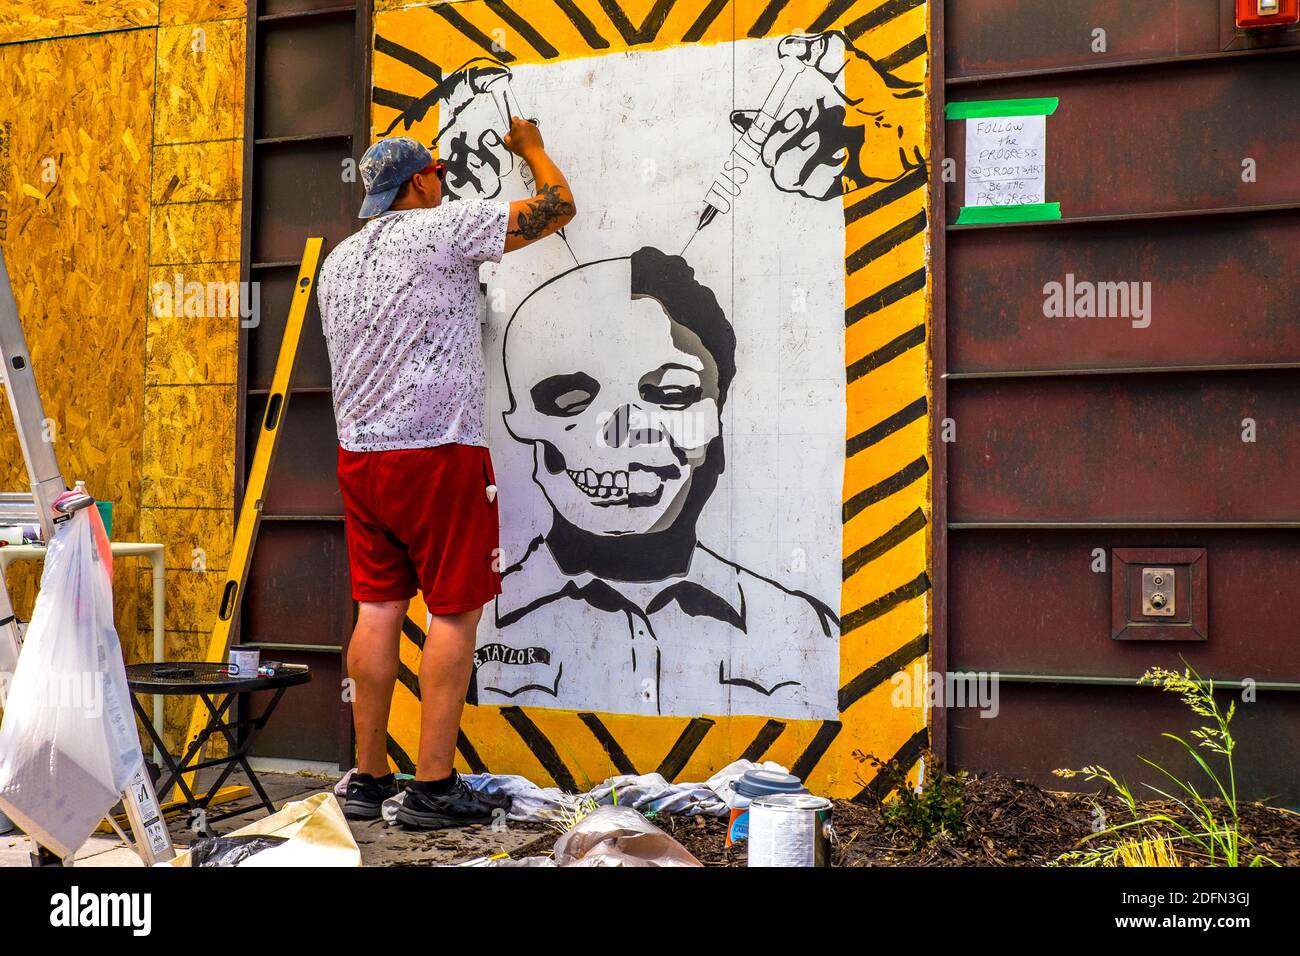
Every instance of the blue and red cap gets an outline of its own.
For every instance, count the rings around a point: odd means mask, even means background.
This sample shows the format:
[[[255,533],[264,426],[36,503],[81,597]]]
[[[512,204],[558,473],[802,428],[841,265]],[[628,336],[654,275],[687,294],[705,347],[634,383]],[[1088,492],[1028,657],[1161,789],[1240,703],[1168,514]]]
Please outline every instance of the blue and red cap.
[[[432,165],[433,159],[428,149],[412,138],[403,136],[381,139],[368,149],[358,164],[366,193],[358,218],[372,218],[388,211],[402,185],[414,175]]]

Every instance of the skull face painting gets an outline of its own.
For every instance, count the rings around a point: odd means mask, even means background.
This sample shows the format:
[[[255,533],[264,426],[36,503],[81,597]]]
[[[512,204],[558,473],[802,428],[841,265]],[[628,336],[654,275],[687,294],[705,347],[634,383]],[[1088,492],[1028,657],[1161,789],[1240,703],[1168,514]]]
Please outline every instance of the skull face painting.
[[[721,436],[720,412],[733,368],[734,337],[713,296],[657,250],[646,249],[632,257],[599,261],[567,271],[536,290],[520,307],[507,331],[504,360],[512,404],[504,419],[513,437],[534,446],[534,478],[559,518],[578,531],[600,536],[643,535],[667,531],[681,518],[698,479],[706,484],[709,452]],[[603,314],[594,316],[579,304],[599,303]]]
[[[522,560],[506,570],[487,642],[480,645],[470,699],[648,713],[704,713],[716,708],[720,695],[742,710],[790,716],[833,713],[838,620],[827,605],[726,560],[699,542],[696,524],[724,469],[722,414],[735,371],[736,333],[711,290],[698,281],[686,260],[646,247],[627,257],[595,261],[566,271],[539,286],[523,300],[506,327],[503,350],[510,405],[503,417],[512,438],[531,447],[534,481],[552,510],[550,530],[533,540]]]

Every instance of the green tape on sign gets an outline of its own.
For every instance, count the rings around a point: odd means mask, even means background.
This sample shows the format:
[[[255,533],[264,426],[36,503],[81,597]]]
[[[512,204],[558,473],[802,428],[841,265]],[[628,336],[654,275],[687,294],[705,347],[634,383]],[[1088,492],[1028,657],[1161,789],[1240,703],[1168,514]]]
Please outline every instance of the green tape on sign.
[[[947,103],[945,109],[945,117],[949,120],[956,120],[976,118],[1046,115],[1053,115],[1059,106],[1059,97],[1046,97],[1044,98],[1033,98]]]
[[[991,206],[961,207],[956,225],[978,224],[1011,223],[1056,220],[1061,218],[1060,204],[1056,202],[1048,203]]]

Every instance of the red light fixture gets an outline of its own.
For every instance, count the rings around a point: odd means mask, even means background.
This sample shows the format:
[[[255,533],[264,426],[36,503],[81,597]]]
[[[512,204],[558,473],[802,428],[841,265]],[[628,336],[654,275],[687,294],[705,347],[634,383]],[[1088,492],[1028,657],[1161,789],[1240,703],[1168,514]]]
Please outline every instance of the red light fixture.
[[[1290,26],[1300,22],[1300,0],[1236,0],[1236,24],[1238,28],[1253,29]]]

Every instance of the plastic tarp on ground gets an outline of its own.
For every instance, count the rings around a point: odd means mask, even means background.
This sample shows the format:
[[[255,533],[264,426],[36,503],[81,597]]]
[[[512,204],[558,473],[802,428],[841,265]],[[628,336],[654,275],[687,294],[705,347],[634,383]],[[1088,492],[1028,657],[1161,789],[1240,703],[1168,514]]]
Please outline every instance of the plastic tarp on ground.
[[[624,806],[601,806],[586,815],[574,826],[558,838],[553,848],[553,863],[560,867],[701,867],[701,863],[679,843],[635,810]]]
[[[113,619],[111,552],[97,508],[82,509],[58,525],[48,548],[38,596],[8,692],[0,732],[0,808],[35,840],[63,858],[73,855],[113,806],[143,759],[131,708],[122,654]]]
[[[550,822],[563,815],[567,809],[590,800],[599,806],[614,805],[636,809],[644,814],[659,813],[723,816],[735,805],[735,784],[747,770],[762,769],[783,773],[787,769],[772,761],[760,763],[742,759],[725,766],[703,783],[671,783],[658,773],[613,776],[584,794],[569,794],[555,787],[542,788],[523,776],[484,773],[463,775],[463,779],[474,789],[490,794],[508,794],[513,800],[507,819],[523,822]],[[386,822],[394,823],[403,793],[384,802],[383,815]],[[335,785],[335,794],[345,798],[350,772]]]
[[[357,867],[362,865],[361,855],[336,797],[330,792],[321,792],[303,800],[287,803],[277,812],[237,830],[228,837],[247,837],[257,835],[284,838],[282,844],[257,852],[235,864],[239,867]],[[173,859],[157,866],[188,867],[193,865],[190,851],[182,851]]]

